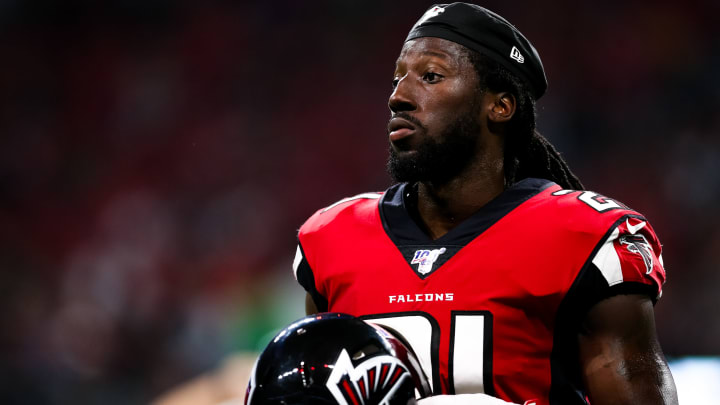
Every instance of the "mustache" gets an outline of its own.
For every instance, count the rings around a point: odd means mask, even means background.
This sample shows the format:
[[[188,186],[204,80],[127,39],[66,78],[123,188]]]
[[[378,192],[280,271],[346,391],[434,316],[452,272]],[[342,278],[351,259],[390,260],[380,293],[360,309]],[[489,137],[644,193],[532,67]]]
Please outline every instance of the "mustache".
[[[416,118],[408,113],[404,112],[400,112],[395,114],[391,115],[391,119],[396,118],[400,118],[405,120],[411,123],[423,131],[427,131],[427,128],[423,125],[421,121]],[[388,130],[388,135],[390,131]]]

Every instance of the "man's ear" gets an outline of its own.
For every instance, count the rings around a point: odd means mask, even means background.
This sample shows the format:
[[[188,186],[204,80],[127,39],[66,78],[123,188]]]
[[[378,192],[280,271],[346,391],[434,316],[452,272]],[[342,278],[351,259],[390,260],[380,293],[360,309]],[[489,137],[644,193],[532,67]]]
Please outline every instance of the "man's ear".
[[[504,123],[510,121],[516,110],[516,100],[513,94],[506,92],[501,92],[499,93],[489,93],[488,95],[490,99],[489,101],[488,120],[492,123]]]

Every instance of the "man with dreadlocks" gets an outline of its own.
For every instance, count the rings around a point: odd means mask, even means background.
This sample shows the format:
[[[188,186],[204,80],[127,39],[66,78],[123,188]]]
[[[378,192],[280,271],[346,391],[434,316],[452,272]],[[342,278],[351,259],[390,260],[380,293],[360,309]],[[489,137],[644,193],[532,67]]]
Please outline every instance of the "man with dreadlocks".
[[[677,404],[674,383],[656,337],[653,308],[665,280],[660,243],[645,217],[616,201],[586,190],[551,144],[535,130],[535,103],[548,87],[538,52],[514,26],[498,15],[475,5],[456,3],[431,7],[411,29],[396,64],[389,101],[389,173],[398,182],[383,193],[366,193],[340,201],[316,212],[300,229],[294,276],[307,291],[306,312],[332,311],[349,313],[391,328],[402,334],[414,349],[430,379],[436,396],[420,400],[421,405],[442,404],[536,403],[541,404]],[[367,386],[367,375],[350,375],[357,387]]]

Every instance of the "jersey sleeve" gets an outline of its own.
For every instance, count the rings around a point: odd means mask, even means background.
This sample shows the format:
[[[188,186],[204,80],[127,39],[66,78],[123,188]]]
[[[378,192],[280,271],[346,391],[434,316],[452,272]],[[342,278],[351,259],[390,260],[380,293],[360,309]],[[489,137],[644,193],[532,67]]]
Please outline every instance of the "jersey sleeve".
[[[362,218],[377,215],[377,202],[383,193],[363,193],[355,196],[343,199],[315,212],[300,228],[298,232],[298,245],[293,265],[293,270],[295,278],[299,283],[311,296],[319,312],[328,312],[330,292],[325,284],[337,269],[327,265],[327,258],[335,249],[338,240],[343,238],[349,232],[354,230],[355,221],[358,217]]]
[[[558,355],[561,360],[558,367],[567,370],[573,370],[577,363],[577,333],[591,308],[603,300],[614,296],[628,294],[637,294],[647,296],[655,304],[661,295],[666,276],[662,261],[661,245],[655,233],[647,220],[634,211],[626,211],[604,227],[606,232],[598,236],[596,246],[586,258],[584,264],[564,297],[557,313],[555,338],[558,346],[563,348]],[[578,381],[571,384],[582,384]],[[565,371],[571,374],[575,371]]]
[[[319,312],[326,312],[328,309],[328,300],[317,290],[314,273],[305,256],[304,252],[300,243],[298,243],[295,258],[293,262],[293,271],[295,278],[298,282],[311,296]]]
[[[595,250],[583,276],[586,286],[587,307],[591,306],[603,299],[617,294],[646,294],[655,302],[662,296],[662,288],[667,278],[662,259],[662,247],[655,233],[647,220],[639,216],[629,215],[616,222]]]

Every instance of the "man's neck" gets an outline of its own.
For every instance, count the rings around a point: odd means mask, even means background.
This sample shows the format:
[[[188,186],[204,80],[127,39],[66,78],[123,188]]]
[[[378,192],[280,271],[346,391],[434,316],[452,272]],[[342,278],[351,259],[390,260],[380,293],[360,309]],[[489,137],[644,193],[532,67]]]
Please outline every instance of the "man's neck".
[[[504,179],[502,163],[496,164],[491,167],[484,165],[467,169],[464,174],[440,185],[429,183],[419,183],[417,190],[417,212],[420,224],[428,235],[434,240],[444,235],[503,192],[504,188]]]

